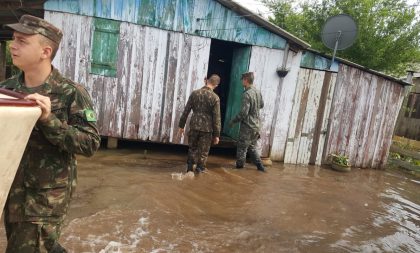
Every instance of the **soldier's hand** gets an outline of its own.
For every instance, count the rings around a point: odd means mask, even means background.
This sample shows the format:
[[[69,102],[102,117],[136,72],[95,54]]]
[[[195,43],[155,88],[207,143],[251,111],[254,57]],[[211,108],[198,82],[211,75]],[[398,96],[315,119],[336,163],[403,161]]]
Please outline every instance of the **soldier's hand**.
[[[183,128],[179,128],[178,133],[180,136],[183,136],[184,132],[184,129]]]
[[[213,144],[216,145],[219,143],[219,137],[214,137],[213,140]]]
[[[41,95],[37,93],[33,93],[35,94],[31,94],[25,97],[25,99],[35,100],[35,101],[40,107],[42,111],[41,115],[39,119],[40,121],[44,121],[48,118],[51,113],[51,102],[49,97]]]

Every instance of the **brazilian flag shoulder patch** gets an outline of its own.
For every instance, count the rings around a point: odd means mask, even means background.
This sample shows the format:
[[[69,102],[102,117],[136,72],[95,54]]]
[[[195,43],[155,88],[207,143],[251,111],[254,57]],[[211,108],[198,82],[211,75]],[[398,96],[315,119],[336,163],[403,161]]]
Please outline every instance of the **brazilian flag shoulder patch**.
[[[97,121],[96,116],[94,111],[89,109],[85,109],[84,111],[85,119],[89,122],[95,122]]]

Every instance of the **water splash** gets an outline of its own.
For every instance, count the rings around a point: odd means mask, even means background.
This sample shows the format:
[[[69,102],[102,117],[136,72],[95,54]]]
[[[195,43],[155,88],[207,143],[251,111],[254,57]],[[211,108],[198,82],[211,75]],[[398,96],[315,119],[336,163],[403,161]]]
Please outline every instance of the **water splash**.
[[[184,174],[181,172],[179,173],[175,172],[171,174],[171,176],[173,180],[177,180],[181,181],[187,178],[187,179],[191,179],[194,178],[194,173],[192,172],[188,172]]]

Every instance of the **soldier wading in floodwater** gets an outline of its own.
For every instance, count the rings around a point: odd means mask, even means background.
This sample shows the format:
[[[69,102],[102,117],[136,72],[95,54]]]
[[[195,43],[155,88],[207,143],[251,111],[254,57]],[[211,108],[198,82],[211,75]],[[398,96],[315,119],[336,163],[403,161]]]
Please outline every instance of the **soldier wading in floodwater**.
[[[252,161],[257,167],[258,171],[265,172],[265,168],[262,163],[260,156],[256,148],[257,141],[260,137],[260,115],[259,111],[263,108],[264,104],[262,96],[260,92],[253,86],[254,76],[253,72],[246,72],[248,73],[243,73],[241,78],[244,89],[242,96],[241,110],[232,120],[229,124],[229,127],[233,127],[233,124],[240,123],[240,128],[239,139],[237,143],[237,155],[236,168],[239,169],[244,168],[247,151],[249,152]]]
[[[221,130],[220,107],[220,100],[216,93],[213,90],[220,84],[220,76],[213,74],[209,79],[205,80],[205,86],[200,89],[193,91],[190,96],[184,110],[179,122],[179,132],[182,136],[184,132],[184,128],[189,114],[192,109],[193,113],[189,125],[188,142],[189,146],[187,164],[187,172],[193,171],[194,164],[196,164],[196,172],[199,173],[204,171],[206,167],[206,163],[211,144],[218,144]]]

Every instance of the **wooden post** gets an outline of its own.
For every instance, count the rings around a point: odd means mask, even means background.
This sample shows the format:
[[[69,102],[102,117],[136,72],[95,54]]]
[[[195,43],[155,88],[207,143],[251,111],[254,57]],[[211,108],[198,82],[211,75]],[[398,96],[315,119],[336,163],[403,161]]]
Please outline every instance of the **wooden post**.
[[[6,41],[0,41],[0,81],[2,81],[6,79]]]
[[[107,142],[107,148],[110,149],[116,149],[118,146],[118,139],[113,137],[108,137]]]
[[[330,83],[332,75],[332,73],[327,71],[325,71],[325,75],[321,92],[321,95],[319,101],[319,106],[317,111],[317,115],[316,122],[314,130],[313,139],[311,150],[311,156],[310,154],[309,164],[314,165],[315,165],[319,147],[319,141],[321,137],[322,131],[321,133],[326,106],[327,101],[328,97],[328,93],[330,88]],[[323,159],[322,157],[321,160]]]

